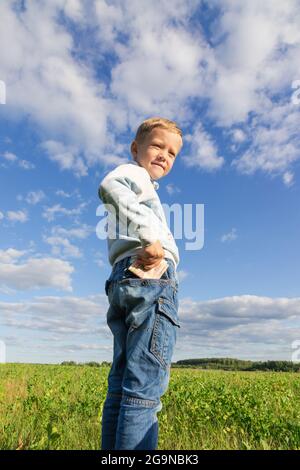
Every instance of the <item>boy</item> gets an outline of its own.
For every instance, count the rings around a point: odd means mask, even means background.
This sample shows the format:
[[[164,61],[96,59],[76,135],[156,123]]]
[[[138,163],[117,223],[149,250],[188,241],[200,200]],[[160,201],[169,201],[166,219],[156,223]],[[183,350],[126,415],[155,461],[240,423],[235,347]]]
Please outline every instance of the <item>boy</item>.
[[[111,274],[105,284],[105,291],[110,304],[107,314],[107,323],[114,337],[114,352],[112,365],[108,377],[108,391],[103,408],[101,449],[144,449],[157,449],[158,441],[158,428],[157,413],[162,407],[160,399],[167,389],[170,376],[171,361],[177,335],[177,329],[180,325],[178,319],[178,280],[176,271],[179,260],[178,248],[168,227],[163,209],[156,191],[160,185],[155,181],[169,174],[183,144],[181,131],[174,121],[158,117],[145,120],[139,127],[134,140],[131,145],[132,163],[120,165],[108,174],[102,181],[99,188],[99,196],[108,210],[108,224],[107,235],[109,258],[112,268]],[[145,271],[159,265],[164,258],[169,266],[160,279],[141,279],[127,269],[134,262]]]

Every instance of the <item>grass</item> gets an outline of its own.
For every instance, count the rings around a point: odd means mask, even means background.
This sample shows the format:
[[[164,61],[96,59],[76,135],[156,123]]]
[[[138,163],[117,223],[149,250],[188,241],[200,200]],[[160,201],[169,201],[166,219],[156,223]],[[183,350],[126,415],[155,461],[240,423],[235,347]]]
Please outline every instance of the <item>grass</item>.
[[[281,372],[237,372],[172,368],[168,391],[162,397],[163,409],[158,413],[159,425],[159,449],[165,450],[230,449],[300,449],[300,378],[298,374]],[[101,445],[101,425],[102,409],[106,395],[109,366],[98,367],[26,364],[0,364],[0,449],[92,449],[99,450]]]

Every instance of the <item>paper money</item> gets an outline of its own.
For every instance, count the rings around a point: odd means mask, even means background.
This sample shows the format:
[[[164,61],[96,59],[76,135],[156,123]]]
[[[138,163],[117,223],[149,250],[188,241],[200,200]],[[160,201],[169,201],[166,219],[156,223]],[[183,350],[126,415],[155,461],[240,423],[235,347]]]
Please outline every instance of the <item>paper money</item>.
[[[136,261],[128,267],[128,271],[129,270],[139,277],[143,279],[160,279],[163,274],[168,268],[168,264],[166,260],[164,259],[163,258],[159,265],[147,271],[142,269],[141,264]]]

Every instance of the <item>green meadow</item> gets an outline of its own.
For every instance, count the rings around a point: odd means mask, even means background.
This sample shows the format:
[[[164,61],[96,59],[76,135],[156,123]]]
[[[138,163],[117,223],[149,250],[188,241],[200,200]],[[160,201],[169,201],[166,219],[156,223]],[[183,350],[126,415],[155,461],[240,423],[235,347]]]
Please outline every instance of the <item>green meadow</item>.
[[[278,372],[247,372],[172,368],[169,387],[161,399],[164,408],[158,413],[159,425],[159,450],[207,449],[300,449],[300,377],[298,373]],[[85,365],[67,366],[59,365],[13,364],[0,364],[0,449],[90,449],[99,450],[101,439],[101,415],[107,389],[108,366],[90,367]]]

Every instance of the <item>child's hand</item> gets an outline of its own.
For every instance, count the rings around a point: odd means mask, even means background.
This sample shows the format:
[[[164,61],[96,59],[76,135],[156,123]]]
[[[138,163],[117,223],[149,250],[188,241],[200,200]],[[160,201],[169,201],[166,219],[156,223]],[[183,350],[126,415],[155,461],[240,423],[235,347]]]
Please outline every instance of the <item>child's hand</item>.
[[[157,241],[141,249],[142,250],[138,253],[135,265],[143,265],[142,269],[146,271],[151,269],[159,265],[162,259],[164,259],[165,255],[164,251],[161,244],[159,240]]]

